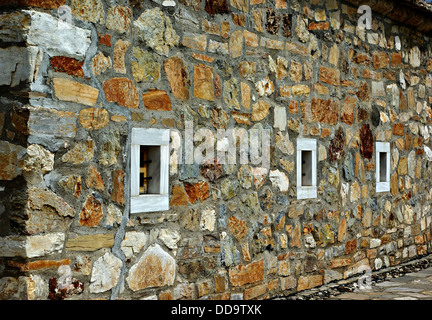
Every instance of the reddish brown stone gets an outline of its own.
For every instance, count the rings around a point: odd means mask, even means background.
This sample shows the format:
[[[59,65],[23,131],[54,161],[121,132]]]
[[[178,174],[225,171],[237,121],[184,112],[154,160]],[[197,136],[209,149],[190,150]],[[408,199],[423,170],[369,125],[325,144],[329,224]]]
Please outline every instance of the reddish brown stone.
[[[207,161],[206,162],[206,163],[200,167],[200,170],[203,176],[207,178],[210,182],[213,182],[218,179],[222,174],[222,170],[223,172],[222,166],[218,163],[216,159],[211,159]]]
[[[259,260],[259,261],[251,263],[247,265],[240,265],[233,268],[229,270],[229,276],[231,285],[235,287],[258,282],[264,280],[264,259]]]
[[[92,195],[90,195],[87,199],[83,208],[80,214],[80,218],[79,223],[82,226],[92,227],[96,227],[102,219],[103,215],[102,207],[102,203],[98,200]]]
[[[24,135],[28,135],[30,132],[28,123],[30,115],[30,113],[28,109],[24,109],[14,108],[11,113],[11,123],[14,129]],[[4,121],[4,116],[3,118],[3,123]]]
[[[360,108],[359,107],[357,114],[357,122],[361,122],[365,120],[369,119],[369,115],[368,111],[364,110],[366,109]]]
[[[373,64],[375,69],[388,68],[389,64],[389,57],[387,53],[385,52],[374,52],[372,58]]]
[[[170,206],[183,206],[188,205],[188,199],[187,195],[183,186],[179,185],[175,185],[173,188],[170,204]]]
[[[395,123],[397,124],[393,124],[393,135],[402,136],[404,135],[404,125],[401,123]]]
[[[165,111],[170,111],[172,110],[170,98],[169,97],[165,91],[153,89],[151,89],[147,92],[142,95],[144,105],[148,110]]]
[[[407,108],[408,104],[407,99],[405,93],[404,95],[401,89],[399,92],[400,103],[399,107],[400,111],[405,111]]]
[[[352,262],[353,261],[349,258],[337,258],[330,261],[330,268],[334,269],[335,268],[339,268],[347,266],[351,264]]]
[[[9,5],[28,6],[41,8],[48,9],[54,9],[66,3],[66,0],[1,0],[0,2],[0,6],[5,5]]]
[[[213,15],[216,14],[224,14],[229,12],[228,7],[227,0],[206,0],[205,9],[206,12]]]
[[[219,74],[215,72],[214,79],[214,94],[216,98],[219,98],[221,96],[222,92],[222,82],[220,77]]]
[[[360,85],[359,89],[356,93],[357,97],[362,101],[369,101],[370,96],[369,91],[370,93],[369,87],[367,83],[368,82],[362,82]]]
[[[357,246],[357,240],[355,239],[352,240],[347,242],[345,246],[345,254],[350,254],[354,252]]]
[[[28,271],[38,270],[53,269],[57,269],[61,266],[64,265],[68,265],[72,262],[71,261],[70,259],[65,259],[61,260],[41,260],[29,262],[26,262],[8,261],[8,265],[13,266],[11,267],[19,268],[21,272]]]
[[[84,73],[82,67],[84,63],[84,61],[81,62],[76,59],[68,57],[61,56],[58,56],[50,58],[50,62],[52,66],[54,71],[59,72],[67,73],[69,75],[79,77],[83,77]]]
[[[357,64],[361,64],[367,66],[369,66],[371,62],[371,58],[367,55],[366,54],[358,53],[356,52],[352,60]]]
[[[351,96],[347,96],[345,100],[342,108],[341,115],[341,120],[347,124],[352,125],[354,121],[354,111],[358,100],[355,97]]]
[[[233,23],[237,25],[238,26],[244,27],[245,25],[245,15],[243,14],[236,14],[232,12],[231,14]]]
[[[337,123],[339,119],[339,104],[337,101],[321,99],[317,98],[313,98],[312,103],[302,102],[301,104],[303,119],[310,123],[317,122],[325,123],[329,124],[333,124],[333,125]]]
[[[99,43],[105,45],[109,47],[111,47],[111,35],[107,34],[103,35],[99,34]]]
[[[339,128],[336,132],[334,138],[330,141],[329,148],[329,157],[331,161],[333,161],[341,159],[344,155],[344,143],[345,137],[344,132],[342,128]]]
[[[311,22],[309,25],[308,30],[328,30],[330,25],[328,21],[324,22]]]
[[[246,236],[248,231],[247,223],[245,221],[235,218],[237,217],[231,216],[228,220],[228,227],[232,234],[239,240],[240,240]]]
[[[402,54],[400,53],[393,53],[391,59],[390,63],[392,68],[399,68],[402,64]]]
[[[113,171],[112,176],[112,191],[111,196],[112,200],[120,204],[124,204],[125,203],[124,192],[124,175],[125,175],[124,171],[120,169],[117,169]]]
[[[292,230],[291,234],[290,235],[291,240],[290,241],[290,247],[295,247],[300,249],[302,247],[301,240],[301,223],[296,223],[296,224]]]
[[[104,189],[104,185],[102,177],[98,170],[95,167],[91,165],[90,166],[87,173],[86,186],[89,188],[95,188],[98,190],[103,191]]]
[[[429,59],[427,63],[427,71],[431,73],[432,73],[432,59]]]
[[[373,137],[372,132],[370,129],[369,124],[365,124],[361,127],[360,132],[360,152],[363,157],[370,160],[372,158],[373,150]]]
[[[211,101],[215,100],[214,99],[214,93],[213,72],[213,68],[209,66],[202,64],[194,66],[194,95],[195,97]]]
[[[167,76],[173,95],[178,99],[184,101],[188,100],[190,95],[189,90],[190,81],[188,77],[188,71],[186,66],[183,60],[177,57],[172,57],[164,61],[164,70]]]
[[[186,192],[188,195],[190,203],[194,203],[198,200],[202,201],[209,197],[209,187],[207,182],[201,181],[197,183],[185,183],[185,188]]]
[[[393,196],[397,196],[399,191],[398,186],[398,177],[397,173],[395,173],[391,176],[390,183],[390,189],[391,193]]]
[[[323,284],[323,279],[321,275],[312,275],[308,276],[300,276],[298,280],[297,291],[300,291],[310,289],[319,286]]]
[[[320,69],[319,76],[319,80],[326,83],[333,85],[339,85],[340,83],[340,72],[338,69],[322,67]]]
[[[103,89],[105,93],[106,100],[109,102],[114,102],[122,106],[135,109],[138,108],[139,102],[139,95],[138,90],[130,79],[126,78],[113,78],[108,80],[103,83]]]
[[[291,37],[292,35],[292,14],[283,14],[282,23],[282,35],[286,37]]]

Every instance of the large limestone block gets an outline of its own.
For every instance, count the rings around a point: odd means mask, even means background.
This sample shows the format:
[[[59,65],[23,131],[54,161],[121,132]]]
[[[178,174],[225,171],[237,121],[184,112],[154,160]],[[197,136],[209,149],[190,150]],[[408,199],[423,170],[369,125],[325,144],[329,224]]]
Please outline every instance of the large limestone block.
[[[9,236],[0,238],[0,257],[17,257],[30,258],[41,257],[60,252],[62,251],[64,245],[65,237],[65,233],[50,233],[46,234],[29,236]]]
[[[149,288],[173,285],[175,278],[175,260],[157,244],[155,244],[147,249],[139,260],[130,270],[127,279],[128,284],[131,290],[135,291]]]

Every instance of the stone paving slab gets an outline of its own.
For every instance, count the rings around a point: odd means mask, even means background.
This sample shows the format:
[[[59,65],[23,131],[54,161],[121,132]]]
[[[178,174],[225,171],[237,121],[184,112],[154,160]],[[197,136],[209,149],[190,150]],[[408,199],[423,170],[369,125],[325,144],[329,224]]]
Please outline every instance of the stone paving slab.
[[[330,300],[432,300],[432,267],[418,272],[409,273],[397,278],[392,278],[383,282],[372,284],[372,289],[364,290],[356,289],[352,292],[343,293],[339,295],[330,298]]]
[[[281,296],[273,299],[276,300],[432,300],[432,254],[419,259],[410,261],[397,266],[387,268],[373,272],[368,281],[364,281],[365,275],[359,275],[346,279],[326,284],[322,286],[299,292],[286,297]],[[370,285],[364,289],[363,285]]]

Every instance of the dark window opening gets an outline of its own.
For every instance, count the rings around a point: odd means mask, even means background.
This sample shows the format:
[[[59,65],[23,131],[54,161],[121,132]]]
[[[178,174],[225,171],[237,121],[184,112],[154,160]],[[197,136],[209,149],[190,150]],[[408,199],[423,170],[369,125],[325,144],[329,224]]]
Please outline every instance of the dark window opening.
[[[140,177],[139,182],[139,194],[160,194],[160,147],[156,146],[140,146],[140,168],[139,173]]]
[[[305,151],[301,151],[301,176],[302,186],[312,186],[312,151],[303,150]]]

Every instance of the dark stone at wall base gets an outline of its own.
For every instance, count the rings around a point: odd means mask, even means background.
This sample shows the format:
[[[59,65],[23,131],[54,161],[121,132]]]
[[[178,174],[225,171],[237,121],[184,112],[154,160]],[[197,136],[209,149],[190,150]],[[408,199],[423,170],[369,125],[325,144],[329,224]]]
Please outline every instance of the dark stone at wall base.
[[[344,146],[345,136],[342,128],[339,128],[335,134],[335,136],[333,140],[331,140],[329,147],[329,156],[332,162],[333,161],[341,159],[344,155]]]
[[[369,126],[369,124],[365,124],[361,127],[360,132],[360,149],[361,155],[365,158],[370,160],[372,158],[373,150],[373,136]]]
[[[206,9],[204,10],[210,14],[224,14],[229,12],[228,9],[227,1],[225,0],[206,0],[205,8]]]
[[[376,127],[379,125],[380,119],[380,113],[376,106],[373,106],[371,117],[372,125]]]

